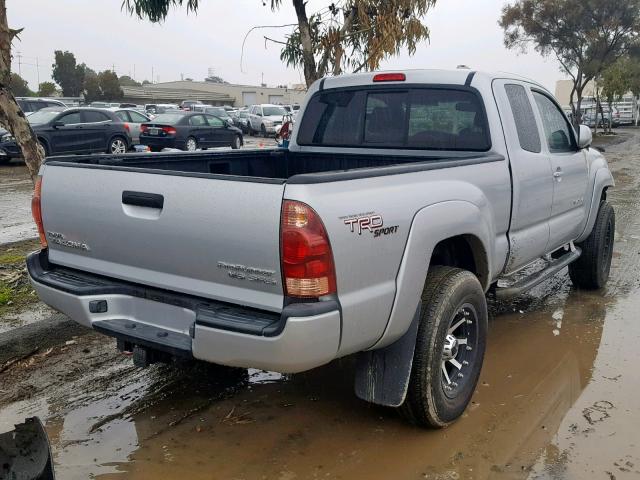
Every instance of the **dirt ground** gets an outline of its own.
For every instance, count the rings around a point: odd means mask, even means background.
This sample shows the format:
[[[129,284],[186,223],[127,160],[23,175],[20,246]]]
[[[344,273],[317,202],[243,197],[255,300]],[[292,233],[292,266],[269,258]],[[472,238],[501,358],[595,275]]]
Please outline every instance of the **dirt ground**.
[[[79,336],[60,346],[38,352],[0,372],[0,433],[27,416],[39,415],[44,421],[51,440],[58,479],[277,479],[282,480],[328,478],[355,479],[623,479],[640,477],[640,368],[640,323],[637,319],[640,296],[640,130],[625,130],[609,143],[606,154],[616,178],[616,189],[610,196],[617,213],[616,244],[610,282],[604,292],[580,292],[573,289],[565,272],[512,303],[496,305],[491,315],[487,356],[473,401],[463,418],[443,431],[423,431],[407,425],[391,410],[372,406],[356,399],[353,393],[353,358],[346,358],[303,374],[287,376],[268,372],[232,370],[199,364],[155,365],[145,371],[133,367],[130,359],[116,353],[114,341],[94,333]]]

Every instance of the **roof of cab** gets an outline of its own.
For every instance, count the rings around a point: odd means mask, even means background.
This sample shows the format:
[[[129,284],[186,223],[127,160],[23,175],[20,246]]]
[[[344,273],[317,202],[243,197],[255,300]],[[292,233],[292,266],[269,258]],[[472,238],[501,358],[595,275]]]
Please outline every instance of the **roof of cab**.
[[[481,81],[490,82],[495,79],[499,78],[504,79],[511,79],[531,83],[546,90],[542,85],[531,79],[516,74],[503,72],[485,72],[464,68],[446,70],[436,69],[417,69],[377,71],[352,74],[347,74],[335,77],[326,77],[316,82],[315,89],[332,88],[336,88],[369,84],[373,83],[373,76],[380,73],[404,73],[407,80],[395,82],[384,82],[389,84],[400,83],[411,83],[418,84],[423,83],[447,85],[469,85],[473,82]]]

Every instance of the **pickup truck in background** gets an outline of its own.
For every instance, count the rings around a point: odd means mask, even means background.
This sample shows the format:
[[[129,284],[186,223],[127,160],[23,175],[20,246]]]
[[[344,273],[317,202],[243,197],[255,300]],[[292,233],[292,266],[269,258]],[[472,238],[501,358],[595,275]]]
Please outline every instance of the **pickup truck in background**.
[[[408,420],[420,426],[443,427],[460,416],[469,402],[481,372],[487,336],[487,292],[503,299],[524,292],[566,267],[576,288],[601,289],[608,279],[614,236],[614,213],[606,197],[614,181],[603,156],[591,147],[591,131],[583,125],[576,133],[550,93],[537,83],[515,76],[467,71],[415,70],[395,73],[365,73],[322,79],[311,86],[294,128],[289,149],[131,155],[51,157],[42,165],[32,205],[43,248],[27,260],[31,280],[41,300],[82,324],[116,338],[119,350],[132,351],[137,366],[181,356],[236,367],[252,367],[283,372],[301,372],[350,354],[357,354],[355,393],[366,401],[397,408]]]

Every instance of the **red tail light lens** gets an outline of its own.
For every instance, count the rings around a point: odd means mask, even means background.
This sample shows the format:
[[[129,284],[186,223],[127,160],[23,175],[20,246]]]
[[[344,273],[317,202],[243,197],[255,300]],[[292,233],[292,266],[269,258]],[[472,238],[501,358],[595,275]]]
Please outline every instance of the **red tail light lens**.
[[[281,222],[281,257],[285,291],[286,296],[302,298],[315,298],[325,295],[336,293],[336,279],[332,251],[325,228],[318,214],[309,206],[301,202],[285,200],[283,206]]]
[[[125,122],[123,125],[124,125],[124,128],[128,131],[126,132],[130,132],[130,128],[129,124]]]
[[[41,246],[46,249],[47,245],[47,242],[42,220],[41,200],[42,178],[41,176],[38,176],[36,180],[31,206],[32,211],[32,215],[37,227],[39,235]]]
[[[162,129],[166,134],[171,135],[176,134],[176,130],[174,127],[166,126],[164,127],[162,127]]]
[[[140,133],[145,133],[148,129],[149,127],[147,125],[141,124],[140,127]]]
[[[381,74],[376,74],[373,78],[373,82],[378,82],[399,81],[405,81],[406,77],[404,73],[383,73]]]

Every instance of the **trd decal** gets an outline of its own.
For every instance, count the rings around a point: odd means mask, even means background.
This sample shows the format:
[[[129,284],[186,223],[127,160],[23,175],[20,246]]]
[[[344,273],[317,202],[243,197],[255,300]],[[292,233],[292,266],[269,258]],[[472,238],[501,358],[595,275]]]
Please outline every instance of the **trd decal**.
[[[363,232],[372,234],[374,238],[396,233],[399,227],[397,226],[384,227],[384,222],[382,216],[373,212],[370,212],[362,214],[356,214],[339,217],[349,228],[351,232],[362,236]]]

